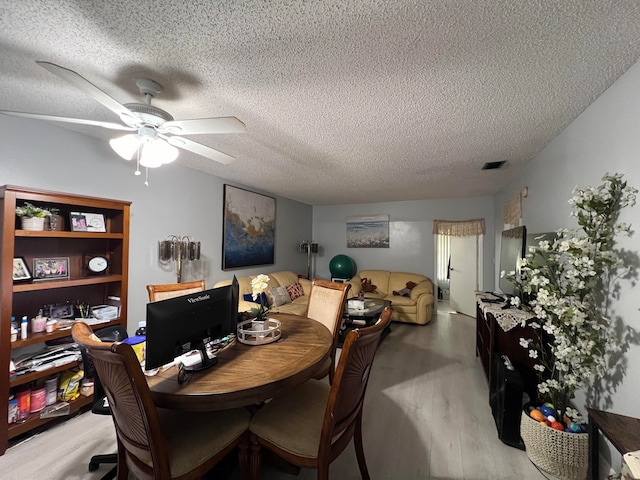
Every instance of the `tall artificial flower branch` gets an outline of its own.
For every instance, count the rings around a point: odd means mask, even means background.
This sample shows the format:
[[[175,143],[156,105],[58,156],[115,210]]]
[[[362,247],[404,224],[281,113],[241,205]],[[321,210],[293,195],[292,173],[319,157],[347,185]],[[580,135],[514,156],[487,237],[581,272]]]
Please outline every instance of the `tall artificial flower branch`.
[[[252,294],[252,298],[255,302],[259,300],[260,308],[252,308],[251,311],[255,316],[255,321],[265,321],[267,320],[266,316],[271,306],[264,304],[264,297],[263,293],[267,288],[270,279],[268,275],[260,274],[251,280]]]
[[[538,391],[542,400],[551,400],[563,419],[565,413],[576,414],[574,410],[566,411],[577,389],[589,386],[593,380],[600,378],[605,374],[607,358],[620,350],[612,321],[607,315],[607,301],[612,283],[618,278],[624,266],[614,246],[616,234],[633,235],[630,225],[617,222],[622,208],[635,205],[637,190],[627,185],[621,174],[606,175],[601,186],[575,190],[569,202],[574,208],[572,216],[576,217],[582,231],[561,229],[553,242],[543,240],[535,247],[530,248],[518,274],[511,272],[506,277],[519,287],[525,300],[521,305],[518,297],[512,298],[512,303],[534,313],[536,320],[527,324],[535,331],[535,338],[521,338],[520,343],[538,363],[534,367],[539,374]]]

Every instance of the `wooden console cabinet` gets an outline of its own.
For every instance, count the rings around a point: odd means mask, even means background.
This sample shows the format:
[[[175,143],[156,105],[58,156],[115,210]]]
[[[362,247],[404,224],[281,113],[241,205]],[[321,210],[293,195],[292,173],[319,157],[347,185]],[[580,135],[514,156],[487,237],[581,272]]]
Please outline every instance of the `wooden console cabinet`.
[[[481,301],[478,297],[476,321],[476,355],[480,360],[489,385],[492,385],[492,359],[494,355],[507,355],[516,369],[523,377],[524,389],[532,399],[536,399],[536,388],[538,381],[537,375],[533,368],[534,360],[529,358],[528,351],[519,344],[520,338],[533,338],[533,328],[516,326],[505,332],[498,323],[494,315],[489,312],[485,314],[481,306]]]
[[[108,304],[108,297],[120,297],[120,318],[94,326],[99,328],[117,324],[127,326],[128,269],[130,202],[46,191],[6,185],[0,188],[0,236],[2,243],[2,254],[0,260],[1,287],[0,296],[0,377],[0,411],[6,416],[0,422],[0,456],[7,450],[8,440],[53,420],[34,413],[21,423],[7,424],[8,396],[18,387],[50,376],[81,364],[74,362],[39,372],[29,373],[9,378],[9,362],[17,349],[42,344],[47,341],[69,336],[71,330],[59,330],[49,333],[29,333],[27,339],[11,342],[11,316],[19,320],[25,314],[30,320],[46,304],[72,303],[79,302],[91,305]],[[31,270],[34,258],[68,258],[69,279],[32,281],[24,283],[13,283],[13,258],[22,257]],[[58,209],[66,228],[53,231],[29,231],[20,229],[20,220],[15,213],[16,207],[26,201],[40,207]],[[70,212],[81,212],[104,215],[105,232],[69,231]],[[109,269],[101,275],[88,275],[85,263],[90,255],[106,255],[109,259]],[[72,413],[91,403],[92,398],[81,396],[70,404]]]

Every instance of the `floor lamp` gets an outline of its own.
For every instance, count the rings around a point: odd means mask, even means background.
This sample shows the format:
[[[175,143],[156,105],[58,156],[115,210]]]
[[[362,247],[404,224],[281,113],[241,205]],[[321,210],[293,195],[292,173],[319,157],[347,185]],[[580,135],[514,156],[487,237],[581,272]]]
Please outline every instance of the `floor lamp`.
[[[299,246],[299,252],[307,254],[307,279],[312,280],[312,255],[318,253],[318,244],[313,241],[302,241]]]

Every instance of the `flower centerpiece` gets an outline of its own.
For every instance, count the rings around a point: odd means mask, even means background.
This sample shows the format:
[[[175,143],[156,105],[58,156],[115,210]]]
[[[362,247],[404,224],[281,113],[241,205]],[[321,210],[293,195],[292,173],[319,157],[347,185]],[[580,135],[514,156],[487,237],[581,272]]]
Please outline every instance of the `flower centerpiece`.
[[[24,202],[24,204],[16,207],[16,215],[21,218],[22,229],[27,230],[43,230],[46,217],[50,217],[52,215],[50,211],[44,208],[38,207],[28,202]]]
[[[563,419],[567,416],[576,421],[582,420],[570,403],[577,389],[587,387],[606,373],[607,359],[620,350],[613,322],[607,315],[608,296],[624,266],[614,246],[616,234],[633,235],[630,225],[618,222],[619,214],[624,207],[635,205],[637,190],[627,185],[621,174],[612,175],[606,174],[601,186],[575,190],[569,202],[574,208],[572,213],[581,228],[574,230],[560,229],[552,242],[544,240],[530,250],[520,266],[520,273],[510,272],[507,276],[522,291],[524,302],[517,297],[512,298],[512,304],[534,313],[536,320],[528,324],[536,332],[533,338],[520,338],[520,344],[529,350],[529,356],[537,361],[534,367],[539,375],[538,391],[540,400],[550,402],[556,410],[558,418]]]
[[[255,308],[251,308],[251,313],[255,315],[254,322],[260,322],[260,326],[265,326],[265,322],[268,322],[267,315],[270,309],[269,304],[265,302],[266,298],[264,293],[268,286],[269,276],[262,274],[260,274],[251,280],[252,294],[252,298],[254,302],[259,302],[259,307]]]

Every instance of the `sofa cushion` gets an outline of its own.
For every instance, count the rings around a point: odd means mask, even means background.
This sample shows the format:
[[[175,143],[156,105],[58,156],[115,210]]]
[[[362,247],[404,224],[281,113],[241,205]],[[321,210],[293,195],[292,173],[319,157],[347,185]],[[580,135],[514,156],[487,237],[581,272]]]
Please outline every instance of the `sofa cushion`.
[[[285,286],[279,286],[269,290],[269,294],[271,297],[271,302],[274,307],[278,307],[287,303],[291,303],[291,299],[287,290]]]
[[[412,282],[418,284],[428,279],[426,276],[418,274],[402,272],[390,272],[389,279],[388,288],[387,293],[391,294],[394,290],[399,291],[406,287],[407,282]]]
[[[363,270],[357,274],[362,278],[366,278],[370,280],[372,284],[376,285],[376,292],[384,297],[388,294],[390,294],[393,289],[389,289],[389,280],[390,272],[387,270]],[[404,283],[398,288],[393,288],[397,290],[404,287]]]
[[[416,301],[411,299],[410,297],[400,296],[388,296],[384,299],[392,301],[392,307],[396,311],[396,307],[405,306],[413,306],[415,312]]]
[[[269,299],[266,293],[262,292],[260,296],[255,299],[257,300],[253,300],[253,294],[251,293],[244,294],[242,295],[242,299],[247,302],[251,302],[259,304],[261,303],[266,306],[270,304]],[[262,302],[260,301],[260,297],[262,298]]]
[[[274,272],[266,274],[279,283],[274,286],[284,286],[288,285],[293,284],[299,281],[298,276],[294,272],[288,271],[282,271],[278,272]]]
[[[304,291],[302,285],[298,282],[286,286],[287,291],[292,301],[304,295]]]

